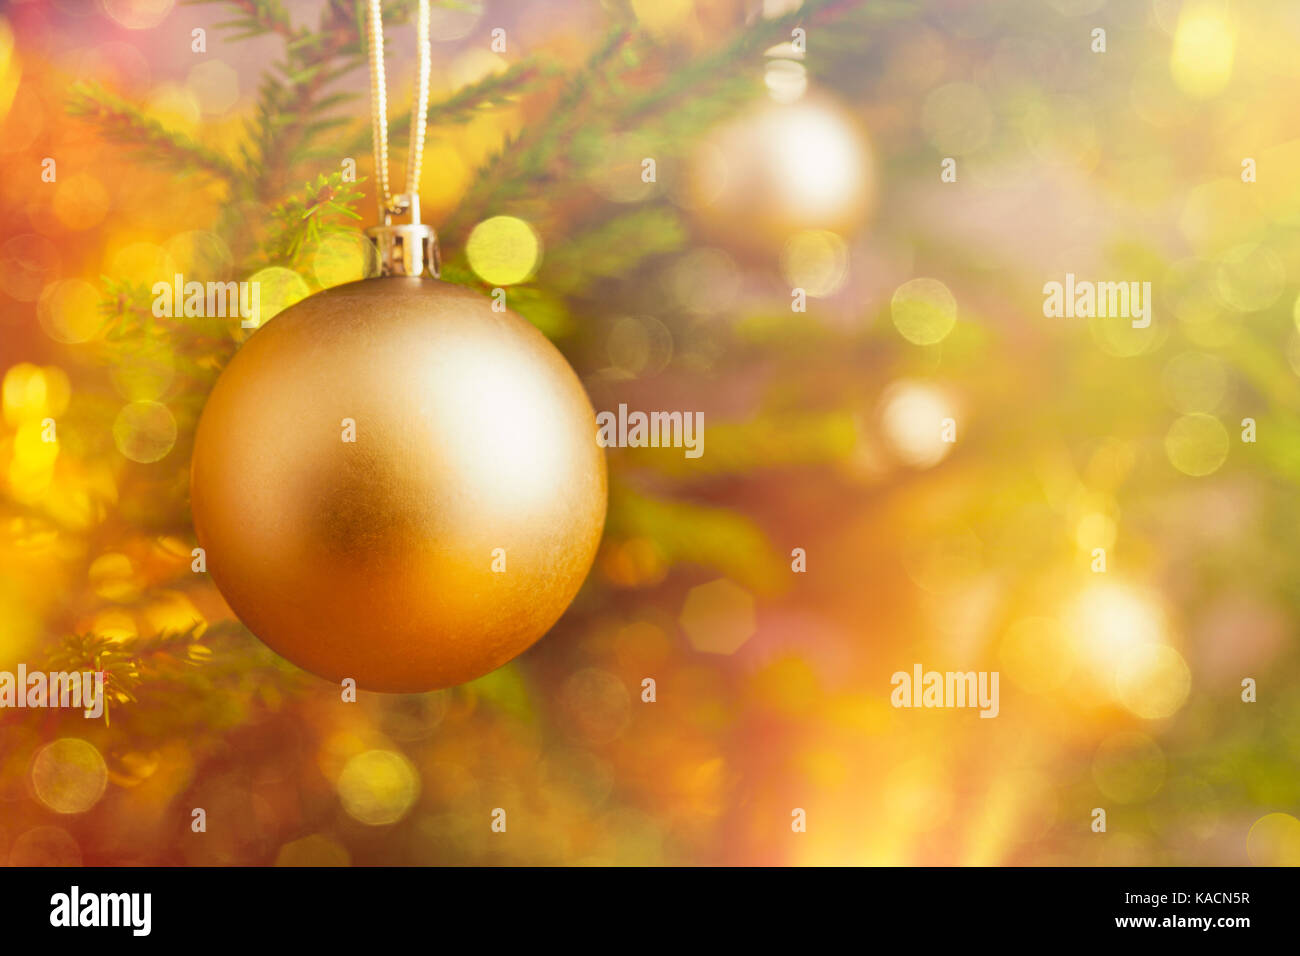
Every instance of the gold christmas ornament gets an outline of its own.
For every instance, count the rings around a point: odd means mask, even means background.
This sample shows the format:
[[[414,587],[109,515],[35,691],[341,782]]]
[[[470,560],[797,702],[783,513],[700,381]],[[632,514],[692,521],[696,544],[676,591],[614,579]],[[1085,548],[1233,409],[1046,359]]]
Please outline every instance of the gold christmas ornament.
[[[509,661],[541,637],[567,608],[590,568],[604,526],[606,473],[591,404],[567,361],[532,324],[476,293],[423,275],[438,268],[434,231],[419,221],[417,140],[422,141],[426,81],[418,98],[407,193],[390,198],[386,186],[386,126],[382,96],[376,96],[376,148],[382,225],[371,230],[387,275],[321,291],[281,312],[247,340],[221,375],[198,423],[191,468],[191,500],[195,529],[212,577],[235,613],[267,645],[300,666],[330,680],[354,679],[361,688],[393,692],[427,691],[474,679]],[[383,87],[378,0],[371,5],[371,73]],[[422,73],[427,76],[427,2],[419,10]],[[411,212],[411,224],[393,225],[397,212]]]
[[[792,232],[803,229],[826,229],[848,236],[861,226],[875,198],[874,160],[869,141],[857,120],[835,101],[824,95],[809,94],[791,103],[764,103],[719,128],[696,150],[689,167],[687,198],[702,229],[731,244],[765,249],[788,238]]]
[[[557,350],[531,324],[510,312],[496,313],[480,294],[431,279],[391,277],[363,280],[321,292],[283,311],[248,339],[219,378],[201,418],[193,454],[191,488],[194,523],[211,575],[234,611],[252,632],[287,659],[332,681],[352,676],[362,688],[409,693],[450,686],[485,674],[522,652],[549,629],[574,597],[592,562],[603,528],[607,481],[592,408],[578,377]]]

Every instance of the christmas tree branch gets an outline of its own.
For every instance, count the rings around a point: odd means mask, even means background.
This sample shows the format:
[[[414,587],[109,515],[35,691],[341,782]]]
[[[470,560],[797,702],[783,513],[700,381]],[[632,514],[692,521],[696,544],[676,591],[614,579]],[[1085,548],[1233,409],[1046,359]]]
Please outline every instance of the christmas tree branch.
[[[545,260],[540,278],[543,283],[567,294],[582,294],[597,280],[627,275],[648,258],[678,249],[687,239],[687,228],[675,211],[665,206],[643,206],[577,229],[563,246],[557,248]]]
[[[176,131],[170,130],[135,106],[94,85],[78,83],[73,85],[67,107],[69,113],[92,122],[107,140],[130,147],[144,157],[183,173],[200,170],[232,184],[240,180],[244,174],[230,159]]]
[[[221,29],[232,29],[236,31],[226,38],[233,41],[274,33],[292,41],[302,34],[293,30],[287,11],[279,0],[189,0],[189,5],[209,5],[217,3],[230,4],[244,16],[236,20],[226,21],[216,26]]]
[[[610,30],[601,43],[589,57],[580,71],[570,78],[546,123],[536,126],[513,138],[486,164],[444,227],[444,233],[454,241],[463,239],[465,233],[491,209],[508,199],[518,196],[530,185],[540,186],[553,180],[558,174],[551,161],[557,156],[560,146],[580,124],[585,113],[583,107],[604,68],[627,49],[635,34],[625,25]]]
[[[429,104],[427,123],[430,128],[440,125],[452,125],[468,122],[481,112],[505,106],[534,90],[557,72],[557,68],[534,57],[511,65],[507,70],[490,75],[460,88],[442,101]],[[390,118],[389,125],[390,145],[406,143],[409,133],[409,117],[398,115]],[[371,132],[368,123],[348,144],[349,151],[368,150],[371,144]]]
[[[318,175],[315,181],[304,184],[302,191],[285,199],[273,211],[275,226],[265,248],[267,261],[272,264],[293,264],[303,249],[310,246],[326,233],[347,228],[338,224],[338,217],[359,221],[363,218],[354,208],[364,196],[354,183],[346,182],[340,170],[328,175]]]
[[[338,0],[332,0],[323,13],[318,31],[301,31],[287,41],[284,61],[266,76],[259,91],[256,120],[249,126],[250,137],[255,146],[245,150],[249,168],[257,171],[251,183],[253,195],[263,201],[273,201],[281,195],[294,166],[304,158],[315,138],[332,127],[333,120],[321,114],[349,98],[352,94],[339,94],[326,100],[319,99],[322,91],[330,82],[360,66],[364,61],[360,32],[353,7]]]

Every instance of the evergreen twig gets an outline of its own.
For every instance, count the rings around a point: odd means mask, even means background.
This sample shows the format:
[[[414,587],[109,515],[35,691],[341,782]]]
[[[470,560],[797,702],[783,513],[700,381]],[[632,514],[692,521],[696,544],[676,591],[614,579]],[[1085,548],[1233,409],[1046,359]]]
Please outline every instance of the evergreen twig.
[[[94,84],[76,83],[71,89],[67,108],[70,114],[84,118],[94,123],[106,140],[129,147],[145,159],[160,163],[178,172],[187,173],[203,171],[229,183],[237,182],[244,174],[232,161],[219,153],[198,143],[183,133],[169,129],[142,110]]]

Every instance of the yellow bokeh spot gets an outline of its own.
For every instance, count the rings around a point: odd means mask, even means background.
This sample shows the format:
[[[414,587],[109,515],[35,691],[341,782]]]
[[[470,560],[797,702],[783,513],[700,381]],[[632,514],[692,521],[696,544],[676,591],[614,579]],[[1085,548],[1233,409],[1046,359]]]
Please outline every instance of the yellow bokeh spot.
[[[661,36],[679,31],[692,21],[692,0],[631,0],[631,5],[638,21],[648,32]]]
[[[2,387],[4,420],[10,426],[61,414],[67,407],[71,392],[70,383],[65,372],[56,366],[40,367],[30,363],[20,363],[7,370]]]
[[[1216,287],[1220,299],[1234,309],[1244,312],[1260,311],[1271,305],[1284,291],[1287,281],[1286,267],[1276,253],[1263,244],[1243,244],[1230,249],[1219,259],[1216,272]]]
[[[345,810],[350,816],[362,823],[374,826],[394,823],[403,818],[413,805],[420,791],[419,777],[413,765],[401,754],[386,750],[370,750],[352,757],[343,768],[337,783],[339,796]]]
[[[1100,512],[1088,512],[1081,516],[1076,525],[1076,541],[1080,549],[1090,553],[1097,548],[1109,549],[1115,542],[1117,534],[1116,522],[1111,516]]]
[[[50,488],[54,477],[54,468],[59,449],[57,441],[46,441],[50,420],[33,420],[25,422],[17,429],[13,442],[13,454],[10,461],[7,474],[10,490],[16,499],[25,503],[33,503],[42,499]]]
[[[1131,712],[1146,719],[1157,719],[1169,717],[1182,707],[1190,692],[1191,680],[1190,670],[1181,655],[1173,648],[1160,644],[1150,644],[1132,648],[1119,662],[1116,670],[1115,687],[1116,698]]]
[[[113,424],[114,441],[119,451],[130,460],[146,464],[155,462],[166,456],[175,444],[178,432],[176,421],[167,406],[153,401],[136,401],[123,406]]]
[[[945,458],[953,446],[953,442],[945,439],[947,435],[955,435],[955,420],[945,429],[945,420],[954,418],[951,403],[942,390],[924,383],[900,380],[890,385],[882,396],[880,417],[883,434],[895,456],[907,465],[918,468],[929,468]]]
[[[46,334],[57,341],[70,344],[83,342],[93,337],[103,327],[103,318],[100,312],[100,296],[94,285],[79,279],[62,279],[48,284],[42,291],[38,300],[37,312],[39,321]]]
[[[471,268],[484,281],[493,285],[504,286],[517,284],[531,278],[539,263],[541,252],[540,241],[531,226],[523,220],[510,216],[497,216],[479,223],[472,231],[467,242],[466,252]]]
[[[1153,594],[1124,585],[1109,582],[1090,586],[1079,594],[1068,608],[1063,618],[1080,658],[1086,660],[1099,675],[1113,675],[1116,662],[1135,649],[1149,644],[1164,643],[1167,625],[1164,610]]]
[[[914,344],[929,345],[942,341],[955,327],[957,316],[957,303],[951,291],[940,281],[930,278],[917,278],[900,285],[891,299],[891,316],[895,326],[903,337]]]
[[[4,121],[8,113],[21,78],[21,66],[18,59],[14,54],[15,46],[13,32],[7,19],[0,15],[0,124]]]
[[[33,789],[39,801],[55,812],[66,814],[82,813],[94,806],[102,796],[107,786],[107,767],[101,754],[90,742],[77,738],[62,738],[52,742],[38,752],[32,764],[31,775]]]
[[[308,296],[311,291],[307,283],[297,272],[283,267],[273,266],[261,270],[250,276],[248,282],[257,283],[260,309],[259,324],[264,324],[280,312]],[[254,330],[242,330],[248,334]]]
[[[200,103],[194,92],[188,88],[172,83],[163,83],[157,87],[149,100],[149,110],[162,125],[170,129],[192,135],[197,131],[201,117]]]
[[[120,359],[110,370],[110,376],[115,388],[122,397],[132,401],[148,401],[158,399],[166,392],[174,377],[175,357],[168,343],[162,338],[140,340],[131,350],[124,350]]]
[[[96,614],[91,624],[91,631],[96,635],[112,641],[120,641],[132,639],[139,635],[134,617],[127,611],[117,608],[110,608]]]
[[[51,435],[49,422],[32,420],[20,425],[14,437],[12,465],[24,471],[45,471],[52,468],[58,456],[59,446],[57,441],[46,440]],[[57,437],[57,426],[53,434]]]
[[[94,592],[105,599],[121,602],[131,602],[140,595],[140,587],[134,576],[134,567],[129,557],[124,554],[113,552],[100,555],[91,565],[88,572],[89,581]]]
[[[4,377],[2,394],[5,420],[10,426],[43,414],[46,406],[47,385],[45,377],[40,367],[30,363],[19,363],[9,368]]]
[[[794,288],[802,288],[809,296],[822,297],[832,295],[843,286],[849,271],[849,250],[843,239],[835,233],[827,230],[807,230],[797,233],[787,241],[782,253],[781,266],[786,281]]]
[[[318,284],[323,289],[377,275],[379,270],[378,258],[374,244],[360,234],[348,232],[327,235],[318,244],[312,256],[312,270]]]
[[[704,653],[734,654],[753,634],[756,626],[754,600],[746,590],[725,578],[692,588],[688,593],[680,617],[680,623],[694,649]]]
[[[1252,863],[1259,866],[1300,866],[1300,820],[1290,814],[1277,812],[1268,814],[1258,819],[1252,826],[1247,837],[1247,855]]]
[[[445,143],[431,143],[426,146],[424,157],[424,168],[438,170],[438,175],[422,186],[420,192],[423,212],[427,220],[432,220],[433,216],[451,210],[461,198],[470,182],[472,173],[471,167],[464,156],[455,148]]]
[[[1223,15],[1219,4],[1194,0],[1182,6],[1174,36],[1170,64],[1171,72],[1177,85],[1189,95],[1200,98],[1209,97],[1219,92],[1227,85],[1232,73],[1235,43],[1235,26]]]
[[[1204,476],[1212,473],[1222,466],[1227,457],[1229,448],[1229,436],[1224,426],[1213,416],[1202,413],[1194,413],[1180,418],[1173,423],[1165,438],[1165,449],[1171,464],[1179,471],[1191,476]]]
[[[84,172],[77,172],[57,182],[52,202],[53,214],[66,229],[79,231],[93,228],[101,223],[109,211],[111,200],[106,190],[96,177]]]
[[[171,282],[177,270],[175,262],[163,247],[151,242],[132,242],[116,250],[109,260],[109,273],[120,281],[128,281],[152,287],[158,281]]]
[[[187,632],[192,630],[201,635],[206,626],[206,618],[185,595],[176,591],[167,591],[162,593],[143,610],[143,616],[149,633]]]
[[[790,59],[770,59],[765,67],[764,82],[770,98],[779,103],[792,103],[804,95],[808,86],[807,71],[803,64]]]

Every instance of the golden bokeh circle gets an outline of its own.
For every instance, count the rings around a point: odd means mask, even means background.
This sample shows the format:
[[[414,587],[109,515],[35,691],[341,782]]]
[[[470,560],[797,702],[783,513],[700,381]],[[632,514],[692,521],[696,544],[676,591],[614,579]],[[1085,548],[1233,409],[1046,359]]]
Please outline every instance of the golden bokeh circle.
[[[1229,438],[1226,429],[1218,419],[1205,413],[1194,413],[1180,417],[1174,422],[1165,437],[1165,448],[1169,461],[1179,471],[1191,476],[1200,477],[1213,473],[1221,467],[1227,458],[1229,449]]]
[[[1252,826],[1247,836],[1247,856],[1253,864],[1261,866],[1300,866],[1300,820],[1291,814],[1276,812],[1261,817]]]
[[[152,401],[136,401],[123,406],[114,422],[113,429],[114,441],[119,451],[130,460],[146,464],[159,461],[169,453],[175,444],[178,433],[177,424],[170,410],[163,404]]]
[[[890,312],[894,325],[902,336],[910,342],[920,345],[931,345],[942,341],[954,329],[957,319],[957,301],[944,282],[931,278],[922,277],[909,280],[898,287],[891,300]]]
[[[53,741],[38,752],[32,764],[31,777],[34,792],[42,804],[58,813],[73,814],[85,812],[95,805],[105,792],[108,776],[106,763],[96,747],[84,739],[68,737]]]
[[[1190,692],[1191,672],[1183,657],[1174,649],[1166,645],[1151,643],[1131,648],[1116,665],[1115,690],[1117,699],[1131,712],[1146,719],[1158,719],[1171,716],[1183,706]]]
[[[474,227],[467,241],[466,254],[472,269],[483,281],[496,286],[508,286],[526,281],[533,275],[540,261],[541,243],[536,233],[528,223],[516,217],[502,215],[484,220]]]
[[[419,776],[414,766],[401,754],[393,751],[375,749],[356,755],[345,764],[337,782],[337,790],[343,806],[348,815],[362,823],[373,826],[392,824],[403,818],[412,807],[420,792]]]

